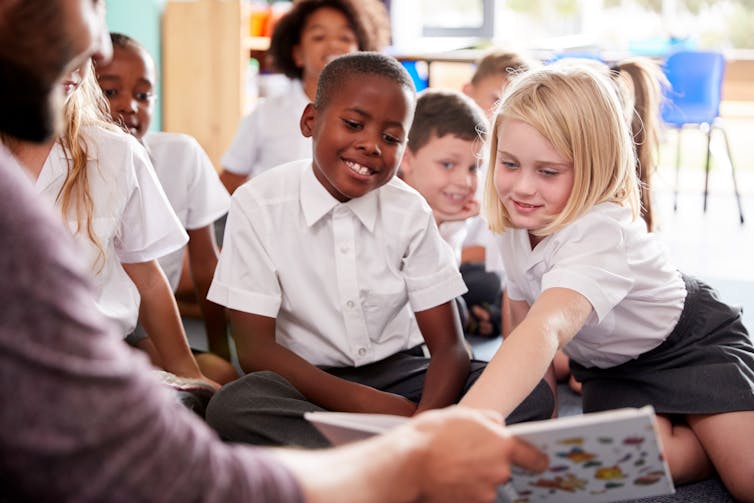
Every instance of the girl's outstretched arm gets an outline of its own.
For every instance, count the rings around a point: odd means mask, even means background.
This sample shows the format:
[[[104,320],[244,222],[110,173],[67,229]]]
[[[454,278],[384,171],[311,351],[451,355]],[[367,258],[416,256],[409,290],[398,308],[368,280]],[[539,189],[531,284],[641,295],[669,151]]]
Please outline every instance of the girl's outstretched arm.
[[[526,316],[505,340],[480,377],[461,401],[461,405],[498,410],[505,416],[509,415],[522,400],[530,393],[545,374],[557,350],[573,338],[583,325],[592,311],[591,303],[582,295],[576,291],[564,288],[552,288],[544,291],[534,303]]]
[[[149,336],[157,350],[165,370],[183,377],[200,378],[209,381],[206,377],[202,375],[189,347],[175,300],[166,277],[155,259],[147,262],[133,263],[122,263],[124,269],[136,286],[141,297],[139,312],[139,318]]]

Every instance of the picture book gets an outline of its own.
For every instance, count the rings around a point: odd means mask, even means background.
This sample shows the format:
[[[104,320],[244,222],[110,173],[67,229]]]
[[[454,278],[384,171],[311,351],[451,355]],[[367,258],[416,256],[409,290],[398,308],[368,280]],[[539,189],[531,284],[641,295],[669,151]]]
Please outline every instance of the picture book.
[[[547,454],[550,462],[548,469],[538,475],[513,466],[511,480],[500,488],[498,501],[521,503],[544,501],[571,502],[611,502],[675,493],[667,463],[662,457],[654,411],[650,406],[637,409],[631,408],[511,425],[507,427],[511,434],[527,441]],[[386,415],[327,412],[312,412],[305,415],[335,446],[384,432],[405,422],[408,418]]]

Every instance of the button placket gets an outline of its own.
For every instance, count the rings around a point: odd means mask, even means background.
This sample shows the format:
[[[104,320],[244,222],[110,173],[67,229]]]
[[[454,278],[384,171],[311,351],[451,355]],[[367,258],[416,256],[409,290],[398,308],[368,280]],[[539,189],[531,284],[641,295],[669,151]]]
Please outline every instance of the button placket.
[[[355,364],[362,364],[369,353],[369,338],[365,318],[359,302],[359,289],[355,251],[355,226],[359,224],[350,210],[344,206],[337,206],[334,210],[332,215],[336,273],[339,293],[343,312],[343,316],[346,332],[344,342]]]

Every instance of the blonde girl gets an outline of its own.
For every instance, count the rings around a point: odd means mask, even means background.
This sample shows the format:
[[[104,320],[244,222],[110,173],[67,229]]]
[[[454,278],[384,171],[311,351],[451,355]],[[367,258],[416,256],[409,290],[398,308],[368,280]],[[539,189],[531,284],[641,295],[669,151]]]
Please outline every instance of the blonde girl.
[[[754,499],[754,392],[754,350],[738,310],[721,303],[709,285],[676,271],[659,242],[640,218],[640,201],[633,146],[616,88],[607,75],[587,65],[555,64],[525,73],[510,85],[497,111],[490,140],[491,168],[486,179],[484,208],[492,231],[496,233],[507,276],[514,329],[461,403],[468,406],[495,409],[506,415],[531,391],[548,369],[557,350],[561,347],[571,360],[571,370],[583,386],[584,412],[650,404],[657,410],[664,451],[677,484],[707,478],[715,468],[734,497],[746,502]]]
[[[35,180],[38,193],[60,210],[90,267],[98,294],[97,305],[110,320],[117,325],[124,337],[134,329],[138,316],[150,334],[143,344],[155,364],[179,376],[203,379],[215,385],[202,375],[190,351],[172,293],[156,259],[185,245],[187,238],[157,181],[145,151],[136,141],[109,122],[106,104],[89,63],[72,73],[65,79],[64,134],[42,145],[5,140]]]

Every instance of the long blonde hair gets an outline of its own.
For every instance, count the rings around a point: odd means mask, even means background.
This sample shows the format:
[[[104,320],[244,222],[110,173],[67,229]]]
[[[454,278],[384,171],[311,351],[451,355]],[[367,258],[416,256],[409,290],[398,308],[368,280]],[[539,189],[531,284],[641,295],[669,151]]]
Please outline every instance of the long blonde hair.
[[[64,108],[64,130],[58,141],[65,152],[68,166],[66,178],[56,198],[64,218],[75,217],[77,224],[75,232],[80,233],[84,228],[88,238],[99,251],[99,256],[93,267],[97,273],[104,264],[105,252],[95,233],[93,225],[94,202],[90,189],[87,166],[91,147],[87,142],[81,131],[83,126],[94,126],[116,131],[121,130],[111,122],[107,101],[96,80],[93,65],[90,61],[80,84],[67,101]]]
[[[517,119],[533,127],[551,143],[556,150],[574,165],[574,186],[564,209],[543,228],[532,234],[544,236],[554,233],[584,214],[595,205],[605,202],[613,202],[630,207],[635,218],[639,216],[640,203],[633,145],[616,88],[606,75],[587,65],[557,62],[550,65],[528,71],[513,79],[496,111],[492,132],[489,136],[490,167],[485,180],[484,210],[492,232],[502,232],[511,225],[510,216],[497,195],[494,179],[497,168],[497,150],[500,125],[503,119]]]

